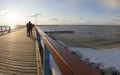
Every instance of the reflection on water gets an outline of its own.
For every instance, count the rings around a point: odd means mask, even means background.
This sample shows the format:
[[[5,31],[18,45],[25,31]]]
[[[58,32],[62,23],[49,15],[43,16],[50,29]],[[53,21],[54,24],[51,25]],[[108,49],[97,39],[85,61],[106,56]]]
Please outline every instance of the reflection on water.
[[[65,30],[71,30],[75,32],[76,33],[52,33],[50,34],[58,40],[61,40],[62,41],[69,46],[79,47],[83,46],[81,47],[90,47],[99,49],[104,48],[117,48],[115,47],[119,48],[120,46],[120,26],[115,26],[99,25],[94,25],[88,26],[90,25],[75,26],[71,25],[73,26],[60,26],[62,27],[57,26],[50,26],[46,27],[46,31],[48,29],[49,31],[62,30],[64,31]],[[50,30],[51,27],[54,29]],[[44,31],[44,26],[43,29]],[[64,27],[64,30],[63,29]]]

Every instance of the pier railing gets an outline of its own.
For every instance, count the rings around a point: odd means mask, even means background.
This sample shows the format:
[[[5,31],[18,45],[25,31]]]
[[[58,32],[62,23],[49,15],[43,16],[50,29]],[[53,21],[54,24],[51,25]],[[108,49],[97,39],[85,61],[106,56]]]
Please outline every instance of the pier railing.
[[[4,33],[5,32],[10,32],[11,31],[11,27],[9,26],[0,26],[0,35]]]
[[[68,51],[68,50],[63,47],[57,42],[50,37],[46,34],[39,28],[36,27],[36,33],[37,37],[38,45],[39,50],[41,59],[42,60],[43,68],[43,74],[46,75],[102,75],[99,72],[92,68],[84,62],[79,59]]]

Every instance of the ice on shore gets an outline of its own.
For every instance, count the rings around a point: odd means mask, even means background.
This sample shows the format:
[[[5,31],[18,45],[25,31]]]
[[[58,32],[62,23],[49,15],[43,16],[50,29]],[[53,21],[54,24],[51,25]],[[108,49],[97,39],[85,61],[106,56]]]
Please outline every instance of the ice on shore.
[[[101,72],[102,75],[120,75],[120,48],[106,49],[99,50],[91,48],[74,47],[69,47],[66,45],[61,41],[56,40],[58,41],[57,42],[61,44],[61,45],[69,50],[70,50],[70,52],[76,56],[80,59],[81,59],[91,66],[92,67]]]
[[[81,59],[86,60],[87,60],[91,63],[100,63],[102,68],[105,69],[111,67],[115,67],[119,72],[120,70],[120,48],[114,48],[110,50],[111,49],[107,50],[108,49],[102,50],[98,50],[90,48],[83,48],[73,47],[69,47],[69,49],[71,52],[75,52],[78,57],[79,55]]]

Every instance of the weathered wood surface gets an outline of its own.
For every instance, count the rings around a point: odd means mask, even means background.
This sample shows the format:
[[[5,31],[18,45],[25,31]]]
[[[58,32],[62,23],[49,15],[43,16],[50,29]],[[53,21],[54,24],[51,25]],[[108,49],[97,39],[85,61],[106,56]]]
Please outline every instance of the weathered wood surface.
[[[0,37],[0,75],[37,75],[37,65],[36,58],[35,41],[31,38],[33,37],[27,37],[26,34],[26,29],[24,28],[19,30],[18,30],[14,32],[1,36]]]

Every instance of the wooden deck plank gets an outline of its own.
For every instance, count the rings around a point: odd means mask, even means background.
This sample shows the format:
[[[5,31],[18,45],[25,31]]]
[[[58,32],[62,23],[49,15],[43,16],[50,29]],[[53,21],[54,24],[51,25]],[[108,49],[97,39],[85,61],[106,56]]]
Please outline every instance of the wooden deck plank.
[[[26,34],[26,29],[24,28],[19,30],[18,30],[14,32],[1,36],[0,37],[0,75],[37,75],[37,69],[36,54],[36,50],[35,41],[31,38],[33,37],[27,37]]]

